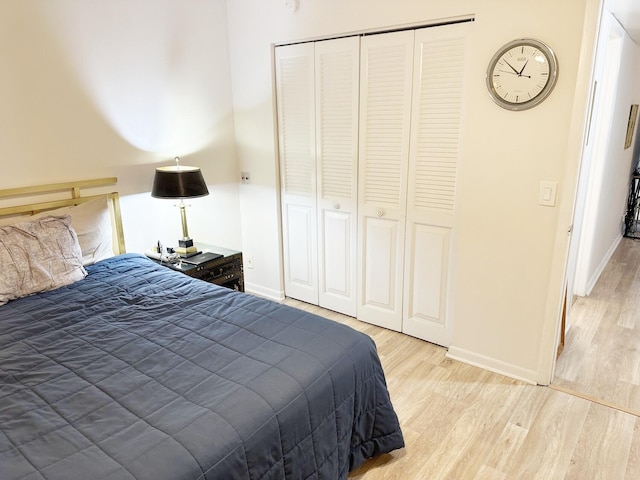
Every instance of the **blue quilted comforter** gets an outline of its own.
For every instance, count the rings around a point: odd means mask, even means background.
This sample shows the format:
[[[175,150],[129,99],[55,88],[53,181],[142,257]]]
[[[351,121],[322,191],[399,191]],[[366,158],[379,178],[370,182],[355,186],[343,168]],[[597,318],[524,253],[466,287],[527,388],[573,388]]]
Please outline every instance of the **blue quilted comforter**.
[[[90,266],[88,277],[70,286],[10,302],[0,308],[0,480],[147,479],[152,480],[211,479],[346,479],[348,471],[372,456],[403,447],[403,438],[388,393],[375,345],[369,337],[343,325],[280,304],[199,281],[157,265],[142,256],[128,253]]]

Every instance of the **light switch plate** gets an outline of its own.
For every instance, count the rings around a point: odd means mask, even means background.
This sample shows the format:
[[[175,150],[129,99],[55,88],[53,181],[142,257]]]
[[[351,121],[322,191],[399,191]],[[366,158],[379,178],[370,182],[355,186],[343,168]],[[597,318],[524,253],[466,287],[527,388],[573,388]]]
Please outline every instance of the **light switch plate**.
[[[557,182],[551,181],[540,181],[539,197],[538,204],[542,206],[555,206],[556,200]]]

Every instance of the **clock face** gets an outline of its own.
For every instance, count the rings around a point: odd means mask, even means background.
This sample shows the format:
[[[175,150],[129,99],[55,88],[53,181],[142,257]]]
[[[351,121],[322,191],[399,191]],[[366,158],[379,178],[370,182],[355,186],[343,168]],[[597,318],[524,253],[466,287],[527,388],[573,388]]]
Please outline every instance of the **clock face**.
[[[557,62],[554,54],[548,46],[536,40],[530,39],[524,39],[511,42],[498,51],[491,60],[487,72],[487,87],[494,102],[503,107],[512,110],[523,110],[535,106],[549,95],[555,84],[557,76]]]

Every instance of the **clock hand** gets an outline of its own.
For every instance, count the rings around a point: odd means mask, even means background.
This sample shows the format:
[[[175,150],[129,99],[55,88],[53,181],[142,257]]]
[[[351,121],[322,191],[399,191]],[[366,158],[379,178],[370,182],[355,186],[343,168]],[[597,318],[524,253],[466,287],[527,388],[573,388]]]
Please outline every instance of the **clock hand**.
[[[517,72],[513,72],[505,70],[499,70],[499,72],[508,74],[517,75],[518,75]]]
[[[518,75],[519,76],[525,76],[523,75],[522,74],[522,73],[527,65],[529,60],[527,59],[525,63],[522,67],[518,73],[517,71]]]
[[[519,73],[509,62],[505,60],[505,63],[512,69],[515,74],[520,75],[520,71]]]
[[[523,77],[530,78],[532,77],[530,75],[518,74],[517,72],[513,72],[505,70],[497,70],[498,72],[503,73],[509,74],[516,75],[519,77]]]

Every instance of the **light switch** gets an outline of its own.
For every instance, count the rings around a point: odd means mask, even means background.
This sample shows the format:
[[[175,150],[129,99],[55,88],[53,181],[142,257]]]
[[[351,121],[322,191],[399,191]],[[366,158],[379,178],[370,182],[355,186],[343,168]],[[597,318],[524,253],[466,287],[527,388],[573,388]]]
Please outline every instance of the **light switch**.
[[[557,182],[549,181],[541,181],[540,186],[539,195],[539,199],[538,204],[544,206],[555,206],[556,198]]]

